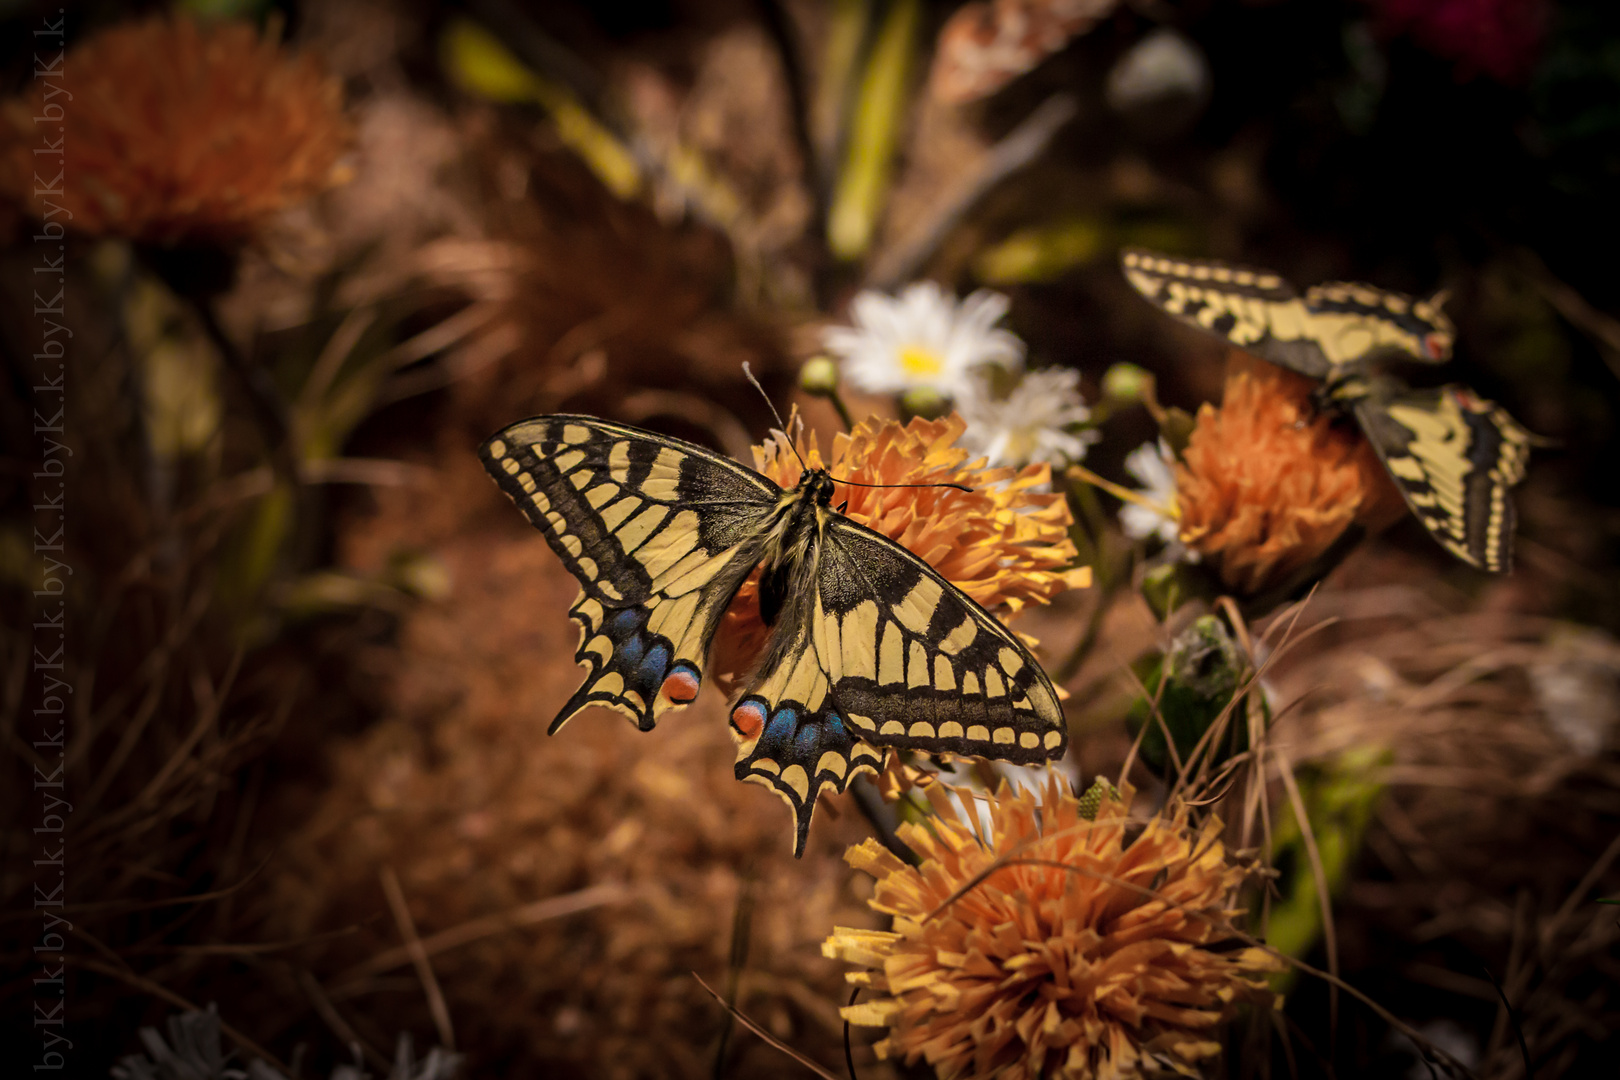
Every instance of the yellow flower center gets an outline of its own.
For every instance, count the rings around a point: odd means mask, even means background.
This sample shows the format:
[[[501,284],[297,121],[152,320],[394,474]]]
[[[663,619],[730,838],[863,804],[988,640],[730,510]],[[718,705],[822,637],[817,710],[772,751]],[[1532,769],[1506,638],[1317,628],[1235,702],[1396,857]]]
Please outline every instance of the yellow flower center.
[[[931,349],[915,344],[909,344],[902,347],[899,352],[900,367],[909,376],[933,376],[943,372],[944,362],[940,354]]]

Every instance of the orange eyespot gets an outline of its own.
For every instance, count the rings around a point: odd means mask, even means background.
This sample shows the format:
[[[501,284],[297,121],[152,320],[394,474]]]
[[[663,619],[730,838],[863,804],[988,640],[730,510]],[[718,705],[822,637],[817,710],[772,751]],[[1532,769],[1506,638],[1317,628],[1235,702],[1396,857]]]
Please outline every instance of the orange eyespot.
[[[730,723],[747,739],[753,739],[758,737],[762,731],[766,720],[765,708],[757,701],[746,701],[733,710]]]
[[[674,704],[687,704],[694,700],[698,694],[700,683],[696,674],[689,669],[678,668],[667,676],[661,687],[660,693]]]
[[[1445,337],[1439,334],[1429,334],[1424,337],[1424,347],[1430,359],[1439,360],[1444,359],[1448,354],[1448,343]]]

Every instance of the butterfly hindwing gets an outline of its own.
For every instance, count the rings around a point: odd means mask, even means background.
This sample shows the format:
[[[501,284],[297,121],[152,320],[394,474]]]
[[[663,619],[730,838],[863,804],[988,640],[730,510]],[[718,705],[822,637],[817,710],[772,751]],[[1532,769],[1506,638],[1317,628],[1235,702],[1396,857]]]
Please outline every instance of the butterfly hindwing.
[[[1306,289],[1305,302],[1317,333],[1337,336],[1331,345],[1323,347],[1336,364],[1351,363],[1384,354],[1431,363],[1443,363],[1451,358],[1456,329],[1442,308],[1447,295],[1444,290],[1425,300],[1358,282],[1324,282]]]
[[[803,611],[803,596],[791,597],[758,673],[731,710],[731,723],[738,742],[736,778],[762,783],[784,798],[794,816],[794,854],[802,855],[817,797],[825,787],[841,793],[858,774],[875,772],[883,763],[883,751],[859,737],[831,691],[831,683],[813,645],[814,626],[809,620],[794,617]]]
[[[696,696],[715,628],[741,582],[758,560],[763,526],[782,493],[771,481],[700,446],[588,417],[559,415],[523,421],[493,436],[480,450],[486,467],[580,582],[582,592],[569,613],[583,628],[576,659],[590,670],[584,683],[551,724],[553,731],[586,705],[601,704],[623,712],[645,731],[662,712],[685,705]]]
[[[1276,272],[1210,260],[1173,257],[1129,248],[1121,256],[1125,276],[1141,295],[1169,314],[1264,359],[1310,377],[1326,379],[1378,355],[1396,354],[1436,363],[1449,358],[1454,338],[1453,326],[1440,308],[1445,294],[1423,301],[1361,283],[1331,282],[1314,286],[1302,297]]]
[[[841,792],[855,775],[881,767],[883,746],[1033,764],[1063,755],[1068,733],[1056,692],[1039,664],[1015,636],[930,566],[894,541],[836,514],[825,523],[813,573],[796,580],[759,673],[732,710],[732,725],[740,736],[737,776],[769,785],[788,802],[796,821],[795,850],[801,852],[817,795],[825,786]]]
[[[1460,386],[1450,385],[1430,390],[1412,390],[1387,382],[1353,404],[1357,419],[1414,513],[1436,539],[1453,554],[1472,565],[1491,572],[1504,572],[1510,565],[1516,514],[1508,490],[1524,477],[1531,437],[1506,411]]]

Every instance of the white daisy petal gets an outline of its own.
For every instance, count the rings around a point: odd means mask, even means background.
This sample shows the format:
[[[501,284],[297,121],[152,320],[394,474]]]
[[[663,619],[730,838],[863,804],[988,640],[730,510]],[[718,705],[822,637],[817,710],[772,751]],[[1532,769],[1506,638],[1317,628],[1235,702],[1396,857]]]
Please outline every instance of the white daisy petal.
[[[994,326],[1010,309],[1006,296],[986,290],[977,291],[960,303],[930,280],[911,283],[895,297],[869,290],[861,292],[850,302],[851,326],[825,328],[820,336],[823,347],[840,361],[843,374],[854,387],[871,392],[901,393],[914,388],[929,388],[954,397],[970,392],[969,373],[988,363],[1016,369],[1024,359],[1024,343],[1009,331]]]
[[[1137,491],[1147,505],[1127,502],[1120,510],[1121,526],[1126,535],[1136,539],[1155,537],[1168,544],[1176,541],[1179,535],[1179,523],[1175,515],[1177,488],[1175,477],[1170,465],[1171,454],[1162,441],[1145,443],[1128,454],[1124,463],[1124,469],[1144,487]]]
[[[1071,369],[1054,368],[1028,372],[1005,398],[993,398],[983,378],[970,379],[967,390],[957,398],[957,407],[967,424],[961,443],[972,452],[988,457],[990,466],[1020,466],[1039,461],[1058,466],[1083,459],[1087,446],[1101,436],[1090,428],[1074,429],[1089,422],[1090,414],[1079,392],[1079,373]]]

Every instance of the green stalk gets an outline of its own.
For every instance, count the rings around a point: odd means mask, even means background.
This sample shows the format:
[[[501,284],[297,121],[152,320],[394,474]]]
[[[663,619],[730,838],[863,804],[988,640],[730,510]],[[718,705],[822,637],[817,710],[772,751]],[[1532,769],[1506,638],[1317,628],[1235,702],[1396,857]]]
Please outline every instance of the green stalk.
[[[921,0],[893,0],[878,30],[864,72],[852,122],[844,166],[833,195],[828,215],[828,239],[830,251],[839,259],[853,261],[865,255],[871,245],[888,190],[896,147],[904,124],[912,64],[921,17]]]

